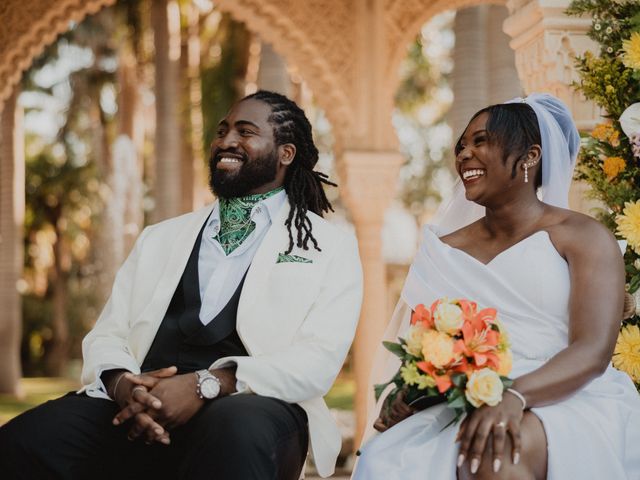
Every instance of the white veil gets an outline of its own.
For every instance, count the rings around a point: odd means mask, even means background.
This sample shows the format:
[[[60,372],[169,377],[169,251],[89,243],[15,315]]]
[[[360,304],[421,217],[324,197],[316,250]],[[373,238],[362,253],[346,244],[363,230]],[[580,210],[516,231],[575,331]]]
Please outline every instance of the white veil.
[[[524,102],[533,108],[537,118],[541,136],[542,158],[542,184],[538,192],[539,198],[547,204],[564,208],[568,208],[568,195],[580,143],[579,133],[568,109],[560,100],[550,94],[531,94],[525,98],[519,97],[504,103]],[[423,246],[421,245],[411,266],[400,298],[382,340],[395,341],[408,328],[411,311],[417,305],[422,302],[423,280],[428,274]],[[436,227],[439,237],[459,229],[483,217],[485,212],[483,207],[466,199],[463,184],[458,180],[450,198],[442,203],[432,221],[432,225]],[[399,368],[398,358],[380,346],[374,359],[371,380],[372,385],[387,382]],[[373,433],[372,424],[378,413],[380,406],[375,404],[371,396],[365,440]]]

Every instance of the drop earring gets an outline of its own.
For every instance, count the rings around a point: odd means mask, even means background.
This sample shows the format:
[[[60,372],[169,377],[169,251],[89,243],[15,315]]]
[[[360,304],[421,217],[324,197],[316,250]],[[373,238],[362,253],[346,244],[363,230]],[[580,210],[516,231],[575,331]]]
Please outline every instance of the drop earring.
[[[528,173],[529,165],[530,164],[526,163],[524,165],[525,168],[524,173],[524,182],[527,183],[528,183]]]

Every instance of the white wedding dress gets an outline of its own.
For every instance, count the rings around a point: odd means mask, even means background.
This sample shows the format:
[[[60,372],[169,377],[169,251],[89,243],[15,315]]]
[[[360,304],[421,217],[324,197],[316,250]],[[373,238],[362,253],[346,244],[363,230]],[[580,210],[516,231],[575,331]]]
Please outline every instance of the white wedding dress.
[[[547,232],[539,231],[501,253],[486,265],[460,250],[451,247],[439,240],[434,227],[428,227],[416,261],[422,262],[420,271],[428,272],[428,278],[421,278],[420,291],[405,292],[413,298],[420,298],[427,307],[438,297],[464,298],[477,302],[480,307],[496,307],[510,338],[515,363],[510,378],[516,378],[539,367],[568,344],[570,277],[567,263],[554,248]],[[629,377],[610,365],[604,374],[592,381],[569,398],[551,405],[530,409],[542,420],[548,443],[548,480],[586,479],[640,479],[640,397]],[[458,446],[455,442],[458,425],[445,427],[453,417],[451,410],[440,404],[415,414],[388,430],[365,441],[352,479],[359,480],[455,480]],[[398,331],[405,332],[408,316],[405,311],[404,325]],[[388,381],[392,372],[384,372]]]

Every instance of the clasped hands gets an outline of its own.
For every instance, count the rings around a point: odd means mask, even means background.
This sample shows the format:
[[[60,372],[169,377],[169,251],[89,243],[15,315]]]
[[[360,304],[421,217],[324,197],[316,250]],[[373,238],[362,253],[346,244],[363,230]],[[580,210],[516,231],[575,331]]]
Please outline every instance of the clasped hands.
[[[205,402],[196,395],[196,375],[191,373],[177,375],[177,367],[173,366],[138,375],[128,372],[124,373],[115,399],[121,409],[113,420],[113,425],[121,425],[130,420],[132,421],[128,436],[131,441],[141,437],[147,443],[158,442],[165,445],[170,445],[169,430],[184,424],[201,408]]]
[[[476,409],[463,420],[456,437],[456,442],[460,442],[457,464],[459,469],[468,458],[471,473],[476,473],[481,464],[485,449],[491,448],[494,472],[498,472],[504,462],[505,448],[508,434],[511,438],[511,444],[512,448],[511,457],[513,464],[518,464],[520,459],[521,445],[520,425],[523,417],[522,404],[520,400],[512,394],[505,392],[502,401],[494,407],[486,405]],[[404,402],[404,394],[402,390],[392,402],[385,402],[379,417],[374,424],[374,429],[383,432],[418,411]]]

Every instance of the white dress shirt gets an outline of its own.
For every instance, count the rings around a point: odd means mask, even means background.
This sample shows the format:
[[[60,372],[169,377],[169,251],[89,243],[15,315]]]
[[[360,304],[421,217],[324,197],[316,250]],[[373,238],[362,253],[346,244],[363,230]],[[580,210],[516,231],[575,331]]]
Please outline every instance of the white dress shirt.
[[[245,240],[227,256],[217,238],[220,227],[220,206],[219,201],[215,206],[208,220],[203,232],[198,261],[200,296],[202,303],[199,317],[204,326],[211,322],[226,305],[236,290],[249,267],[257,250],[277,213],[283,205],[286,199],[286,194],[283,190],[257,203],[253,206],[250,216],[251,221],[255,222],[255,228]]]

